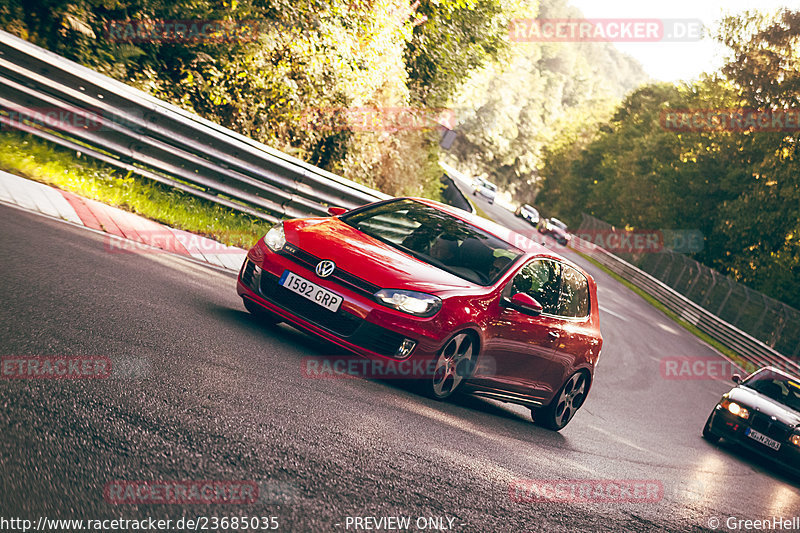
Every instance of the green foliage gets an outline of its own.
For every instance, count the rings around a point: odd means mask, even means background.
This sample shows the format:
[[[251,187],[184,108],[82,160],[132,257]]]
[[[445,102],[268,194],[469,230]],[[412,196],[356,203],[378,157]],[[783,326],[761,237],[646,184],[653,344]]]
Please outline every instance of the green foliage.
[[[509,19],[520,6],[510,4],[505,6],[502,0],[418,0],[415,4],[419,24],[415,25],[406,53],[411,88],[415,101],[432,106],[444,105],[452,99],[456,91],[470,72],[480,67],[490,59],[498,59],[507,45],[506,37]]]
[[[539,170],[542,163],[542,149],[558,141],[560,131],[567,135],[579,135],[587,123],[595,123],[609,117],[616,102],[647,78],[636,60],[620,54],[610,43],[579,43],[515,42],[500,61],[491,64],[474,74],[461,90],[453,105],[459,112],[458,138],[452,150],[460,168],[474,175],[482,175],[512,191],[521,203],[531,203],[539,189]],[[565,0],[543,0],[539,7],[538,18],[576,18],[581,16],[579,11],[567,5]],[[526,17],[536,16],[527,12]]]
[[[368,132],[336,121],[336,110],[367,107],[392,112],[404,108],[442,105],[442,98],[476,67],[500,49],[504,21],[500,4],[493,0],[436,2],[410,5],[406,0],[343,1],[183,0],[8,0],[0,6],[0,22],[4,29],[196,113],[212,121],[362,183],[377,185],[389,194],[417,193],[438,198],[439,169],[430,163],[438,159],[438,137],[432,129],[417,128],[399,132],[381,127]],[[125,30],[159,21],[219,21],[241,32],[232,38],[208,39],[128,39]]]
[[[751,13],[726,19],[721,23],[719,39],[730,46],[733,56],[720,75],[710,75],[691,85],[649,85],[627,96],[612,118],[582,137],[562,139],[545,151],[544,186],[536,202],[546,210],[577,224],[583,211],[621,227],[676,229],[699,229],[705,236],[705,248],[694,258],[795,307],[800,307],[800,138],[798,131],[766,131],[754,129],[709,128],[704,131],[677,131],[664,125],[662,114],[674,110],[726,110],[737,109],[780,110],[790,107],[797,111],[800,100],[800,12],[785,11],[770,17]]]

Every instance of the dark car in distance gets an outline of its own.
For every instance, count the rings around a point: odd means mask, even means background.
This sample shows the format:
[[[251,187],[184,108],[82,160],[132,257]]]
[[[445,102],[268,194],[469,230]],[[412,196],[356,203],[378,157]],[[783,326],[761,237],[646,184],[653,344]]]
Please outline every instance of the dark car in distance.
[[[416,367],[428,369],[424,375],[415,376],[430,396],[441,400],[459,391],[529,407],[535,423],[556,431],[564,427],[583,403],[589,391],[602,346],[596,286],[593,278],[578,266],[515,233],[475,215],[429,200],[402,197],[350,210],[331,208],[328,216],[279,222],[249,252],[238,277],[237,290],[250,312],[293,325],[373,361],[417,363]],[[518,241],[531,243],[525,250],[517,246]]]
[[[710,442],[715,442],[722,438],[739,444],[757,454],[781,464],[796,474],[800,474],[800,377],[793,376],[774,367],[763,367],[743,380],[736,374],[732,379],[738,385],[723,396],[710,415],[703,429],[703,437]]]
[[[539,212],[532,206],[528,204],[524,204],[517,208],[515,212],[515,215],[524,219],[534,226],[536,226],[539,224],[540,216]]]

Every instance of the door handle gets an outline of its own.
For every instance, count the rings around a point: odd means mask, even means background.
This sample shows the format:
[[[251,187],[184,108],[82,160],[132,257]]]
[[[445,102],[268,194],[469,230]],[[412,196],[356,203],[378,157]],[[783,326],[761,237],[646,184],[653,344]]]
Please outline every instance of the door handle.
[[[552,339],[558,339],[560,338],[560,334],[558,332],[554,331],[549,331],[548,334]]]

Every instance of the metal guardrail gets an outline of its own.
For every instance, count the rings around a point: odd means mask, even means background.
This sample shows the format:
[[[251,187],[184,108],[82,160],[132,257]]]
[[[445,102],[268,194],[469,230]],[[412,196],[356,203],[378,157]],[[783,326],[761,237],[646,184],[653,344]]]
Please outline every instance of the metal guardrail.
[[[325,215],[330,204],[351,208],[389,196],[308,164],[66,59],[0,30],[0,123],[98,159],[110,164],[248,214],[274,222],[280,218]],[[40,115],[46,110],[72,119],[41,122],[19,119]],[[86,122],[79,127],[73,117],[84,117]]]
[[[793,360],[800,360],[800,311],[786,304],[748,287],[722,274],[682,253],[701,250],[703,243],[702,234],[696,230],[663,230],[660,240],[663,248],[640,253],[633,249],[626,250],[622,248],[610,250],[618,257],[645,272],[719,318]],[[612,225],[584,213],[579,232],[586,231],[590,240],[602,246],[604,234],[617,231]],[[600,240],[595,240],[594,235],[600,236]]]
[[[682,319],[695,326],[738,354],[757,367],[771,365],[800,374],[800,363],[787,357],[764,343],[732,325],[695,303],[654,277],[597,245],[573,236],[570,247],[589,253],[591,258],[632,283],[657,299]]]

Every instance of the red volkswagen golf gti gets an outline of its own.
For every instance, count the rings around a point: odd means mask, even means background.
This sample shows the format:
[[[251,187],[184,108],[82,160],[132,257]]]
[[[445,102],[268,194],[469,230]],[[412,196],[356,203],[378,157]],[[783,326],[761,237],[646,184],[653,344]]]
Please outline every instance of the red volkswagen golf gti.
[[[602,345],[595,282],[586,272],[561,257],[507,229],[476,216],[429,200],[404,198],[373,203],[350,211],[332,207],[330,217],[287,220],[273,227],[249,252],[238,277],[237,291],[249,311],[303,329],[369,359],[399,362],[411,361],[425,372],[415,376],[433,398],[443,399],[459,391],[530,407],[535,423],[554,430],[563,429],[583,403],[589,391]]]

